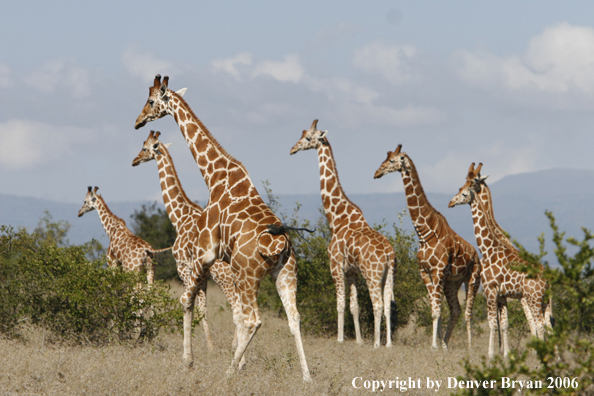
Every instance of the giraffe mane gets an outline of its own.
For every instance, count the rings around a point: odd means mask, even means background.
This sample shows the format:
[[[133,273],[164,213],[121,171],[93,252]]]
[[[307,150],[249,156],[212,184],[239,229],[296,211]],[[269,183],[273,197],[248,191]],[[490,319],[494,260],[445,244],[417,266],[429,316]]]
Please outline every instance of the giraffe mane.
[[[181,95],[177,94],[175,91],[169,90],[169,94],[177,99],[184,105],[198,125],[206,135],[208,138],[220,152],[232,162],[236,164],[244,170],[247,175],[248,172],[244,165],[238,160],[234,157],[223,147],[202,122],[195,114],[192,109]]]
[[[329,149],[332,162],[334,165],[334,170],[336,174],[337,185],[340,190],[342,191],[342,195],[343,195],[347,202],[354,206],[359,212],[362,216],[362,210],[359,208],[360,207],[350,200],[344,191],[340,182],[340,179],[338,174],[338,170],[336,166],[336,163],[331,145],[330,144],[326,138],[323,139],[326,139],[326,145]]]

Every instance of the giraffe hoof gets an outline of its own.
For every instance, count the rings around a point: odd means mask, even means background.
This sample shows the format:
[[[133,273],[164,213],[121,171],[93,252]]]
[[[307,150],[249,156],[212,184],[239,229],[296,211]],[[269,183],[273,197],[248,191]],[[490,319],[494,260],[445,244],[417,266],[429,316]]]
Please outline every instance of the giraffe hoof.
[[[303,374],[303,381],[306,382],[311,383],[312,381],[312,380],[311,376],[309,372],[307,372]]]
[[[234,375],[235,374],[235,370],[233,366],[231,366],[227,369],[226,374],[229,377]]]
[[[356,344],[361,346],[365,344],[364,343],[363,340],[358,340],[357,339]],[[375,349],[375,346],[374,347]]]

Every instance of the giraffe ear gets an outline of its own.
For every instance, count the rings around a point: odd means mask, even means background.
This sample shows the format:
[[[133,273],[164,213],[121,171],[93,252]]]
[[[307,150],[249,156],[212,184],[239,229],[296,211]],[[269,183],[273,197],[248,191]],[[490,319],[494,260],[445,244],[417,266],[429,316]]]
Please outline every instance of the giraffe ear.
[[[327,130],[325,131],[321,131],[320,136],[320,138],[324,138],[326,135],[328,131]]]
[[[166,83],[162,83],[159,89],[160,89],[161,95],[165,95],[165,94],[167,90],[167,85]]]
[[[181,97],[183,97],[187,90],[187,87],[180,89],[175,93],[177,94]]]
[[[169,148],[172,144],[173,143],[168,143],[164,144],[165,149],[166,148]]]

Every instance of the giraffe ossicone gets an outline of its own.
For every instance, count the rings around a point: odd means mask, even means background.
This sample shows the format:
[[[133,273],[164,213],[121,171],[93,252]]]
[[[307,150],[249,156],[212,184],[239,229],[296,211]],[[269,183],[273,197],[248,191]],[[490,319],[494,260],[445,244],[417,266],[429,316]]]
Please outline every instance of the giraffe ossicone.
[[[338,319],[338,342],[344,342],[344,314],[346,302],[345,291],[345,279],[350,289],[350,309],[354,321],[357,344],[363,344],[359,321],[359,310],[356,285],[357,274],[361,273],[366,281],[372,302],[374,314],[374,348],[379,348],[382,310],[386,321],[386,347],[392,347],[392,334],[396,319],[391,317],[394,297],[393,287],[397,265],[393,248],[386,237],[368,225],[360,208],[349,200],[341,187],[334,158],[330,144],[326,136],[328,131],[317,130],[317,118],[308,130],[304,130],[300,139],[290,151],[290,155],[305,150],[313,149],[317,150],[319,166],[322,203],[332,234],[332,238],[328,247],[331,273],[336,287]]]
[[[374,178],[379,178],[391,172],[400,172],[404,185],[407,204],[413,225],[419,240],[419,248],[417,254],[422,279],[428,291],[431,303],[433,326],[432,348],[438,348],[438,339],[440,339],[443,348],[447,348],[448,343],[455,325],[461,313],[461,308],[457,293],[463,283],[466,287],[466,308],[465,315],[467,331],[468,346],[470,349],[472,340],[471,323],[474,300],[480,284],[481,264],[478,254],[474,248],[451,228],[443,215],[432,206],[426,196],[413,161],[402,149],[400,143],[394,152],[389,151],[387,157],[374,174]],[[441,340],[441,296],[443,290],[450,310],[450,319],[444,338]]]
[[[258,289],[263,277],[268,274],[272,275],[288,318],[290,330],[294,337],[301,365],[303,380],[311,381],[301,337],[300,318],[296,304],[297,263],[288,234],[275,235],[268,233],[268,226],[282,223],[265,203],[254,186],[244,165],[228,153],[201,122],[181,96],[168,88],[169,78],[157,75],[149,91],[149,97],[135,123],[135,128],[139,129],[148,122],[170,115],[175,119],[203,176],[209,190],[209,201],[198,221],[199,244],[196,263],[193,269],[199,277],[218,259],[229,262],[236,276],[235,287],[240,307],[233,320],[237,327],[238,345],[228,371],[232,373],[241,368],[240,362],[247,347],[261,324],[257,300]],[[191,332],[191,311],[184,309],[184,332]],[[184,357],[188,362],[193,359],[184,346]],[[283,250],[278,249],[280,245],[284,246]],[[265,239],[262,234],[268,235]]]

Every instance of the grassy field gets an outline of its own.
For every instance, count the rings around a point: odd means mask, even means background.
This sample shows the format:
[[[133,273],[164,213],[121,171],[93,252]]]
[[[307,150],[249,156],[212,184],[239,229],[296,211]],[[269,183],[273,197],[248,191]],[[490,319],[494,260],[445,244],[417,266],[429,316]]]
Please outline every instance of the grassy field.
[[[487,351],[487,334],[475,335],[472,351],[468,353],[465,342],[465,334],[460,331],[454,332],[449,351],[431,350],[429,336],[421,329],[418,333],[409,328],[395,333],[395,346],[372,351],[372,340],[366,340],[365,346],[358,346],[352,339],[339,344],[333,339],[304,336],[304,347],[313,379],[313,383],[302,383],[301,371],[292,336],[284,319],[265,313],[262,326],[247,350],[247,365],[238,375],[227,377],[225,372],[231,360],[232,352],[230,347],[234,331],[229,307],[217,286],[209,285],[209,321],[213,335],[214,351],[208,352],[201,327],[196,329],[194,337],[195,366],[187,370],[182,363],[182,334],[161,335],[157,341],[135,345],[113,345],[101,347],[86,347],[49,344],[41,330],[30,330],[27,334],[28,341],[0,340],[0,395],[198,395],[202,394],[225,395],[343,395],[372,393],[364,387],[366,380],[415,380],[420,379],[421,389],[408,389],[406,395],[421,395],[450,394],[454,389],[447,389],[448,378],[463,374],[462,360],[467,356],[476,364]],[[427,389],[427,377],[441,382],[441,390]],[[401,393],[398,389],[391,388],[390,393]],[[355,383],[360,389],[353,388],[353,379],[358,378]],[[512,340],[512,345],[516,346],[517,340]]]

